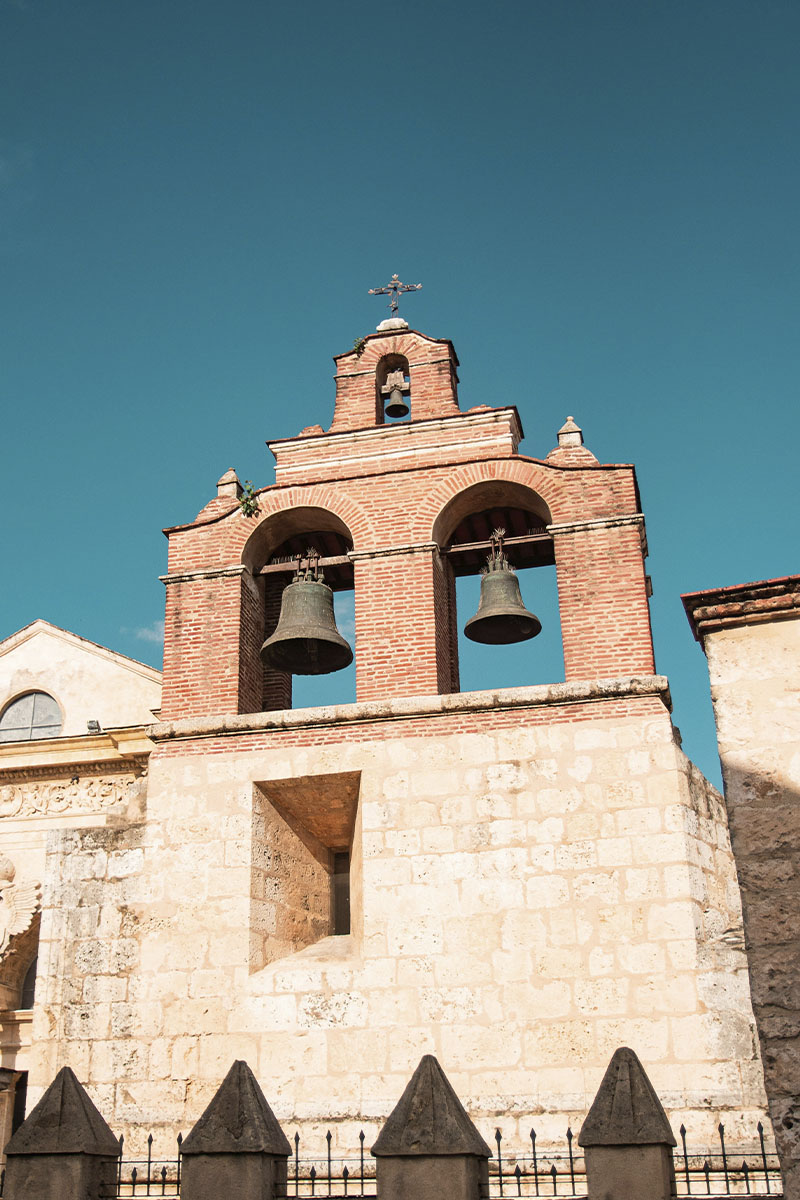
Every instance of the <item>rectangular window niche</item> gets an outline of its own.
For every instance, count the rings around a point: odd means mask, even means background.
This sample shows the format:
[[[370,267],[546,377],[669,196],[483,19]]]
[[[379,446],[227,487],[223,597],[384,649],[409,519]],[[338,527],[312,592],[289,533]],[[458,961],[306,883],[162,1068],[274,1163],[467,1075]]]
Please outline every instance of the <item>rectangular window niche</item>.
[[[254,785],[251,873],[250,967],[251,972],[315,943],[330,935],[350,933],[350,864],[360,788],[360,772],[345,772],[260,782]]]

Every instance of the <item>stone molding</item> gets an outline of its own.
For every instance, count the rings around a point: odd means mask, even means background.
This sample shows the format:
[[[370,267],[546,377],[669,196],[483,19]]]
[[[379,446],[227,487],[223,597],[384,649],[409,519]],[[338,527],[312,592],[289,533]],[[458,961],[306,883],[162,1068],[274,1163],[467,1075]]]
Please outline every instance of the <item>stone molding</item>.
[[[681,598],[695,639],[703,645],[706,634],[716,631],[783,619],[800,617],[800,574],[715,589],[683,594]]]
[[[435,542],[420,543],[378,548],[373,550],[349,551],[347,557],[354,563],[360,561],[386,557],[398,556],[419,553],[438,553],[441,547]]]
[[[368,702],[294,710],[285,710],[237,715],[182,719],[154,724],[147,732],[152,741],[157,743],[201,737],[233,736],[250,732],[340,725],[344,728],[358,724],[460,713],[470,713],[598,702],[608,699],[651,696],[659,698],[667,710],[672,710],[668,679],[662,674],[586,681]]]
[[[212,579],[237,576],[250,572],[248,568],[242,564],[232,566],[200,569],[193,571],[173,573],[159,576],[159,580],[165,584],[185,582],[203,579]]]
[[[640,529],[640,535],[643,555],[647,558],[648,550],[644,516],[641,512],[627,515],[614,516],[583,521],[552,524],[546,527],[547,532],[552,536],[616,528],[631,525],[637,525]]]

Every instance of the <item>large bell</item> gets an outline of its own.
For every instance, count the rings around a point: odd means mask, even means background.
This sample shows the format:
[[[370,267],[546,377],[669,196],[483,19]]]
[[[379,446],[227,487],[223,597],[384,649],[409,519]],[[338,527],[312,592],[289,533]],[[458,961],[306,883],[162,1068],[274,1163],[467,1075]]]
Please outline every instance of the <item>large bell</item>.
[[[344,668],[353,661],[353,653],[351,647],[338,631],[335,622],[332,590],[323,581],[316,567],[316,556],[311,555],[305,573],[300,566],[293,581],[283,591],[280,615],[277,627],[261,648],[262,659],[270,667],[295,674],[314,675],[330,673]]]
[[[382,395],[386,397],[385,410],[386,415],[393,419],[401,418],[409,414],[410,409],[403,394],[409,387],[402,370],[396,370],[389,373],[385,383],[381,390]]]
[[[518,579],[505,557],[502,546],[502,531],[495,531],[492,536],[492,555],[488,561],[486,573],[482,575],[480,597],[477,613],[467,622],[464,632],[467,637],[476,642],[487,644],[509,644],[531,639],[541,632],[541,623],[536,616],[526,609],[522,600]]]

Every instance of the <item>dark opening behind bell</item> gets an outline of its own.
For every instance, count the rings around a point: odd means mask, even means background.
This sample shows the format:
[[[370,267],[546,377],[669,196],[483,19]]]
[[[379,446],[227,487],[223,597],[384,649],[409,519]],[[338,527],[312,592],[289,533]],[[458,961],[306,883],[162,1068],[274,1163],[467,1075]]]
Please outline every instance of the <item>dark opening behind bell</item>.
[[[302,675],[314,675],[331,673],[347,667],[353,661],[353,650],[337,629],[334,615],[332,590],[324,582],[317,564],[319,553],[310,550],[306,557],[306,567],[302,567],[302,558],[298,558],[298,568],[294,580],[283,590],[280,615],[276,629],[261,647],[261,657],[267,665],[275,669]]]
[[[503,530],[495,530],[491,537],[492,553],[488,561],[486,573],[482,575],[479,605],[476,614],[465,624],[464,634],[473,641],[485,644],[510,644],[531,639],[541,632],[541,623],[536,616],[527,610],[523,603],[518,579],[505,557],[503,549]]]
[[[381,391],[383,395],[388,397],[385,403],[385,414],[394,419],[408,415],[410,408],[402,392],[409,390],[409,385],[401,369],[390,372]]]

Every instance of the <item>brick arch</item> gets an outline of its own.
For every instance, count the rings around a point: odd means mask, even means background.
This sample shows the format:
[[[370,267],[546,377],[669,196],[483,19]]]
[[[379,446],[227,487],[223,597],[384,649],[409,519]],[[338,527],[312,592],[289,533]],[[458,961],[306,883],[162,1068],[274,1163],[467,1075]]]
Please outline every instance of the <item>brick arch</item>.
[[[559,481],[541,464],[515,459],[504,459],[466,465],[454,470],[420,502],[418,516],[421,528],[425,528],[427,537],[442,544],[451,531],[447,526],[447,511],[460,494],[484,484],[507,484],[525,488],[539,504],[531,504],[535,509],[544,506],[543,516],[551,523],[560,519],[560,509],[563,502],[563,490]]]
[[[358,503],[335,488],[325,485],[284,488],[275,491],[267,490],[259,494],[260,513],[257,525],[237,523],[236,536],[232,549],[239,551],[242,562],[251,567],[260,554],[263,546],[268,545],[271,539],[267,527],[275,524],[275,519],[294,511],[306,509],[322,510],[332,519],[331,528],[338,528],[352,539],[354,548],[364,545],[370,545],[374,535],[373,523]]]

